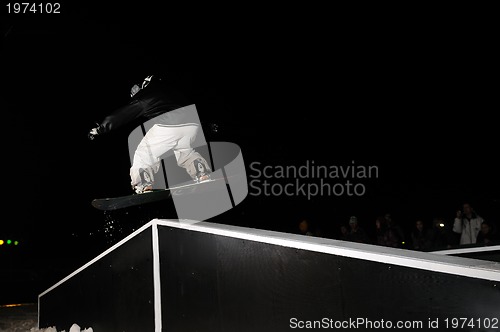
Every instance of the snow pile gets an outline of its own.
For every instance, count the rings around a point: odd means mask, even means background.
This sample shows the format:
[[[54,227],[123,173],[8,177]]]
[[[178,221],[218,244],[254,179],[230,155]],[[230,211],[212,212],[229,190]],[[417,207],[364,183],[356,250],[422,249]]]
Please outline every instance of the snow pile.
[[[83,330],[81,330],[80,326],[76,325],[78,324],[73,324],[68,332],[93,332],[93,330],[91,327]],[[59,331],[54,327],[50,327],[45,329],[39,329],[33,328],[28,332],[66,332],[65,330]]]

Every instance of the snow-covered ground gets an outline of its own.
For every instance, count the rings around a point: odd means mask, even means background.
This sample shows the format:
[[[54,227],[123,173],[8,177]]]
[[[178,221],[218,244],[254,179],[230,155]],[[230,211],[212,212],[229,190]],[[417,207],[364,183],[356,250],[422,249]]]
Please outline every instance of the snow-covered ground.
[[[76,323],[71,326],[58,328],[54,327],[50,327],[42,329],[38,329],[38,311],[37,304],[29,303],[25,304],[0,305],[0,332],[94,332],[91,327],[81,327]]]
[[[10,304],[0,305],[0,332],[24,332],[28,331],[31,332],[32,329],[36,329],[37,325],[38,308],[36,303],[25,303],[21,304]]]

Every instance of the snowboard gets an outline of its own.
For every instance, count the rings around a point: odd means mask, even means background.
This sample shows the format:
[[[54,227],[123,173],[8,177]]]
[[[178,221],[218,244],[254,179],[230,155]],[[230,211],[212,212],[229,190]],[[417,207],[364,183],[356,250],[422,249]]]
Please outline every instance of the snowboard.
[[[215,179],[211,179],[207,181],[196,183],[195,182],[172,187],[165,189],[156,189],[150,192],[139,194],[134,194],[116,197],[100,198],[95,199],[91,202],[93,207],[99,210],[107,211],[121,209],[128,207],[135,206],[156,202],[163,200],[171,199],[173,195],[185,195],[210,189],[212,183],[220,181],[224,181],[224,178],[217,178]]]

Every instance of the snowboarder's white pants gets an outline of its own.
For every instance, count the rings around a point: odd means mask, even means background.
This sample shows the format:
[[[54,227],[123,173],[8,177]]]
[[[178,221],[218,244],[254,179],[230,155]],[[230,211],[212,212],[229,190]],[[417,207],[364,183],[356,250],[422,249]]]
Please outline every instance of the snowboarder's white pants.
[[[192,147],[199,129],[199,125],[195,124],[173,125],[167,125],[155,124],[145,135],[139,144],[134,154],[132,165],[130,169],[131,184],[134,189],[141,191],[146,187],[152,185],[154,181],[154,174],[158,172],[161,161],[161,156],[170,150],[173,150],[178,166],[185,168],[188,174],[195,180],[196,174],[196,169],[193,162],[197,159],[201,159],[207,168],[210,169],[205,159],[197,152]]]

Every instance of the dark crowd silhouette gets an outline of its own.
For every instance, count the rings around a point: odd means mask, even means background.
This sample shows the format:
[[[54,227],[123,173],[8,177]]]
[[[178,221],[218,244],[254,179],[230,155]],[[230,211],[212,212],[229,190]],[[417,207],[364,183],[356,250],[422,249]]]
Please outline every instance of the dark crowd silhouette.
[[[405,226],[393,219],[390,213],[373,217],[373,220],[365,220],[361,222],[356,215],[352,215],[346,220],[335,224],[337,228],[334,232],[323,232],[323,225],[310,218],[302,218],[298,221],[296,232],[301,235],[332,238],[344,241],[372,244],[381,246],[414,250],[419,251],[437,251],[466,246],[487,246],[500,244],[500,235],[497,223],[493,220],[485,220],[480,214],[476,212],[471,204],[466,202],[460,210],[447,217],[434,217],[429,220],[417,218],[409,223],[405,220]]]

